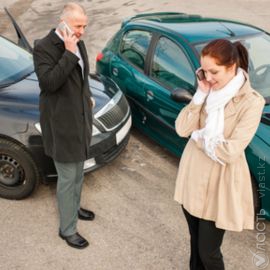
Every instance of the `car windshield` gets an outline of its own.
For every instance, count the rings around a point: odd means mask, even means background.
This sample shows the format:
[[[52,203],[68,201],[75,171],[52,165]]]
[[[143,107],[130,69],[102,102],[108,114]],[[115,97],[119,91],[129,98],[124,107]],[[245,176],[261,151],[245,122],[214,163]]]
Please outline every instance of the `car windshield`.
[[[262,34],[250,37],[246,37],[245,39],[236,39],[241,41],[244,46],[248,49],[249,55],[249,74],[252,87],[262,94],[265,98],[269,98],[270,94],[270,36],[264,33]],[[198,44],[195,46],[196,50],[200,53],[202,49],[206,44],[206,43],[202,44]],[[236,40],[231,41],[237,41]]]
[[[32,55],[25,50],[21,48],[13,43],[2,37],[0,37],[0,87],[3,87],[13,83],[20,80],[30,73],[34,71]]]

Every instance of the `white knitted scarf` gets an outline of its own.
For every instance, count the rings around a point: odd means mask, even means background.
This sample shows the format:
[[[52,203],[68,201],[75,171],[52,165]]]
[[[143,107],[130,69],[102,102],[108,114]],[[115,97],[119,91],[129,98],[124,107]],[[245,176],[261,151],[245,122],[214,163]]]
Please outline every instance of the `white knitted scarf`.
[[[203,144],[204,152],[213,160],[223,165],[225,164],[219,159],[217,157],[215,153],[215,149],[218,144],[225,142],[224,135],[224,110],[225,106],[237,93],[243,85],[245,81],[245,77],[242,69],[238,68],[236,76],[230,81],[220,90],[211,90],[207,98],[205,108],[207,113],[206,124],[204,128],[197,130],[192,133],[191,138],[196,141],[202,138]]]

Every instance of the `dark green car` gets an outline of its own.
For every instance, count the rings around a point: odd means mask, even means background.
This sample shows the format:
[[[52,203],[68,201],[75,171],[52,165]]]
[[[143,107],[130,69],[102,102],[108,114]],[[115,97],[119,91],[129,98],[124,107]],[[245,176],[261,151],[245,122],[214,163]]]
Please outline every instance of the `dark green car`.
[[[201,49],[210,41],[217,38],[225,38],[234,41],[239,40],[245,45],[249,52],[250,60],[249,74],[253,88],[259,91],[266,98],[266,102],[260,125],[254,138],[246,150],[247,157],[254,184],[254,193],[256,201],[262,207],[258,214],[270,219],[270,107],[269,103],[270,89],[270,35],[261,29],[245,24],[221,19],[205,18],[195,15],[189,15],[181,13],[154,13],[150,14],[141,14],[123,21],[121,28],[108,43],[102,52],[97,57],[97,72],[110,77],[118,84],[130,102],[133,115],[133,124],[154,140],[178,156],[180,156],[187,141],[176,134],[174,124],[179,111],[190,101],[197,88],[197,81],[195,75],[196,69],[200,66],[199,57]]]

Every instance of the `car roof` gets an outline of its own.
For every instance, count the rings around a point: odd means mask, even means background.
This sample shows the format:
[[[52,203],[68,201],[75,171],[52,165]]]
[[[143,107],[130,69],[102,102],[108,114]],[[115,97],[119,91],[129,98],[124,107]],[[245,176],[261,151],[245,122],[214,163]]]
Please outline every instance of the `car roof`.
[[[234,21],[222,19],[212,18],[205,18],[198,15],[191,15],[183,13],[165,12],[167,13],[162,12],[160,13],[152,13],[140,14],[129,18],[122,22],[122,26],[127,25],[137,24],[152,27],[161,31],[169,32],[180,35],[188,41],[192,43],[199,43],[218,38],[226,38],[244,36],[254,35],[265,31],[261,29],[254,26]]]

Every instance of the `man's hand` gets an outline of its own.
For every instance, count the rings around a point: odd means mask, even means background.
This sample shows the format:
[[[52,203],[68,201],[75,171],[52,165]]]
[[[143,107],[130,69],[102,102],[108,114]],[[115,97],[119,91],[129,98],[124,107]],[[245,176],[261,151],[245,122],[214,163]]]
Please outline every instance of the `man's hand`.
[[[63,32],[62,30],[64,42],[66,50],[68,50],[73,53],[75,54],[77,51],[77,43],[79,40],[74,34],[70,34],[66,29]]]
[[[96,104],[95,101],[96,100],[92,97],[90,98],[92,103],[92,108],[94,108]]]

